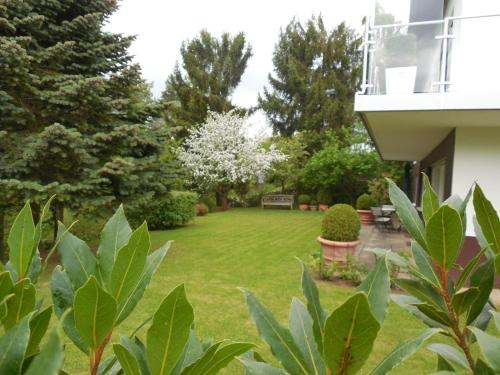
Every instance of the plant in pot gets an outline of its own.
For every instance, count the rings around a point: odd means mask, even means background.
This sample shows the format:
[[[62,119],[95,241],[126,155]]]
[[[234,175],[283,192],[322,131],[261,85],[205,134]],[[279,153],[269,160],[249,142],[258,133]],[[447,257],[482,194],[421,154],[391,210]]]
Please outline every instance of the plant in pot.
[[[341,265],[345,265],[348,257],[354,255],[359,244],[359,236],[361,225],[359,217],[356,211],[352,206],[345,204],[336,204],[327,210],[323,219],[321,236],[317,237],[322,247],[325,262],[329,264],[333,261]]]
[[[356,201],[356,206],[358,214],[360,218],[361,224],[368,225],[373,225],[374,221],[373,215],[371,211],[371,207],[375,207],[377,204],[375,199],[370,195],[365,193],[359,196]]]
[[[311,198],[309,195],[305,194],[302,194],[298,196],[299,209],[302,211],[306,211],[309,210],[309,206],[311,202]]]
[[[317,200],[319,204],[319,210],[322,211],[326,211],[332,203],[332,196],[328,190],[320,190],[317,194]]]
[[[311,200],[310,205],[310,210],[313,211],[317,211],[318,209],[317,201],[315,200]]]
[[[384,54],[386,85],[386,94],[405,93],[413,93],[415,87],[417,66],[416,65],[416,37],[414,33],[408,34],[400,34],[389,37],[385,43]]]

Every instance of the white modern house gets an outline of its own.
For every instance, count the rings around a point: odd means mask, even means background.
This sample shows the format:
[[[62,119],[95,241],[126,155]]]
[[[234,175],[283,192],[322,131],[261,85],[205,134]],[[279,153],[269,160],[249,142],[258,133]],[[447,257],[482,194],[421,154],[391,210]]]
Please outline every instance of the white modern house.
[[[420,172],[425,172],[431,177],[431,183],[443,200],[454,194],[464,197],[473,181],[477,181],[495,206],[500,209],[500,45],[498,41],[500,34],[500,0],[376,0],[373,12],[368,18],[365,31],[363,85],[355,100],[355,109],[361,116],[382,158],[387,160],[416,161],[412,197],[418,207],[422,190]],[[467,236],[473,236],[473,225],[469,223]]]

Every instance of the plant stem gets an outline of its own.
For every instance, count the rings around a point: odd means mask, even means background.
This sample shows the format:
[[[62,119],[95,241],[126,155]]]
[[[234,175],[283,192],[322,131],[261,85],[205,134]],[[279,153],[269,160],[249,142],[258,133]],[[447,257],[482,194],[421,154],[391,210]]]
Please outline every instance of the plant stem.
[[[452,299],[448,291],[448,272],[443,268],[439,267],[440,274],[441,278],[441,285],[440,292],[444,299],[446,303],[450,320],[450,326],[453,331],[455,336],[454,340],[464,353],[468,362],[469,366],[474,374],[475,363],[472,357],[466,335],[466,329],[462,330],[460,329],[459,318],[454,308],[452,303]]]
[[[111,338],[112,332],[110,332],[106,337],[101,345],[98,347],[96,351],[91,353],[90,372],[91,375],[97,375],[98,370],[102,357],[104,351]]]

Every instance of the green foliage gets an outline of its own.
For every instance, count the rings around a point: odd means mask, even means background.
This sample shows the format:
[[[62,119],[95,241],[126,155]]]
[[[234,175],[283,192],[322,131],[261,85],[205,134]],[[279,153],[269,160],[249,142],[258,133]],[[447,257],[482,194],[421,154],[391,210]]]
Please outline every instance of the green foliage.
[[[182,59],[181,66],[176,65],[172,74],[168,77],[165,90],[162,96],[165,120],[168,125],[176,129],[176,137],[182,140],[186,137],[190,128],[203,123],[206,119],[209,110],[221,113],[235,108],[230,99],[232,94],[240,82],[247,65],[248,59],[252,56],[251,47],[247,42],[244,33],[239,33],[234,36],[224,32],[219,38],[214,37],[208,31],[204,30],[196,38],[183,42],[180,52]]]
[[[297,199],[299,204],[309,205],[311,203],[311,199],[310,195],[304,194],[300,194]]]
[[[198,194],[191,192],[177,191],[173,191],[166,196],[149,203],[148,205],[132,211],[131,214],[132,222],[137,224],[143,221],[147,221],[150,229],[157,230],[168,229],[188,224],[196,215],[196,204],[198,200]]]
[[[205,194],[201,194],[199,199],[198,200],[199,203],[201,203],[205,204],[208,208],[209,212],[215,212],[217,207],[216,199],[215,194],[211,193],[207,193]]]
[[[397,285],[409,294],[409,297],[399,296],[394,298],[397,303],[419,318],[431,328],[439,328],[443,334],[453,339],[454,346],[443,344],[433,344],[428,348],[437,354],[440,364],[438,370],[445,369],[455,371],[466,370],[473,373],[494,373],[499,372],[495,357],[491,350],[500,340],[491,330],[485,331],[492,315],[497,313],[488,300],[494,284],[495,272],[495,255],[494,240],[500,227],[494,224],[499,222],[497,213],[482,192],[479,186],[474,187],[474,205],[478,222],[476,229],[476,237],[484,249],[462,268],[455,263],[463,248],[466,220],[465,209],[471,194],[463,201],[457,197],[452,197],[441,204],[424,175],[423,213],[424,222],[401,190],[393,182],[389,180],[389,190],[392,201],[402,222],[414,239],[412,243],[413,261],[402,260],[415,279],[396,280]],[[476,339],[481,351],[480,355],[473,348],[473,344]],[[459,276],[455,281],[450,277],[451,271],[458,272]],[[461,288],[468,282],[470,287],[465,290]]]
[[[360,56],[358,52],[360,38],[344,22],[331,31],[326,30],[322,18],[313,17],[304,25],[294,18],[281,33],[273,55],[273,60],[275,75],[269,77],[269,88],[265,88],[263,93],[259,98],[259,105],[265,112],[276,133],[288,137],[299,131],[311,131],[319,134],[325,130],[351,126],[354,122],[353,101],[361,73]]]
[[[356,208],[359,210],[370,210],[371,207],[376,207],[377,205],[376,201],[375,200],[371,195],[364,193],[357,198],[356,203]]]
[[[318,203],[328,205],[328,206],[332,204],[333,203],[333,199],[331,194],[329,190],[325,189],[321,189],[317,194],[316,198],[317,198]]]
[[[313,254],[309,266],[312,270],[316,272],[320,279],[327,280],[331,280],[335,278],[352,282],[355,285],[359,285],[367,273],[367,268],[351,256],[347,257],[345,264],[339,264],[335,262],[330,262],[329,266],[325,261],[322,250],[317,254]]]
[[[353,207],[345,204],[336,204],[328,209],[325,213],[322,224],[321,238],[329,240],[344,242],[349,242],[358,240],[361,227],[360,219],[356,211]]]

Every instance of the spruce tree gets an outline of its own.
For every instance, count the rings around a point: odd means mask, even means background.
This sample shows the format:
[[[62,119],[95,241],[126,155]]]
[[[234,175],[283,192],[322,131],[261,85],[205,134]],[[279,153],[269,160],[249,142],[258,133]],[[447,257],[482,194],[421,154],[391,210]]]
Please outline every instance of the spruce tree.
[[[117,8],[117,2],[113,0],[5,0],[0,6],[0,211],[29,198],[33,201],[35,210],[39,203],[56,193],[54,219],[62,219],[64,206],[78,208],[87,205],[114,205],[118,202],[140,203],[165,190],[169,180],[165,165],[160,159],[168,135],[163,125],[153,119],[159,114],[157,106],[151,99],[149,87],[141,78],[139,67],[132,65],[128,50],[133,38],[107,32],[102,29],[110,16]]]
[[[327,31],[321,17],[313,18],[304,25],[294,19],[281,33],[273,55],[274,73],[269,75],[269,88],[265,88],[263,94],[259,96],[259,105],[266,113],[275,133],[288,137],[299,131],[319,133],[329,129],[335,129],[353,125],[355,117],[353,107],[354,95],[358,87],[361,70],[360,57],[358,50],[361,41],[354,31],[341,22],[332,32]]]
[[[231,95],[240,82],[248,61],[252,54],[251,47],[247,42],[243,33],[232,36],[227,33],[223,33],[220,38],[213,37],[208,31],[201,31],[197,37],[182,44],[181,51],[182,65],[177,64],[173,72],[168,78],[162,100],[165,110],[165,121],[175,129],[177,137],[181,140],[186,137],[190,128],[203,123],[206,119],[209,110],[220,113],[228,111],[235,108],[231,101]]]

